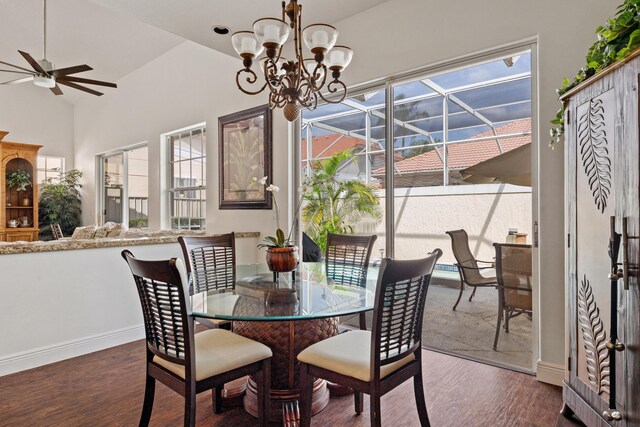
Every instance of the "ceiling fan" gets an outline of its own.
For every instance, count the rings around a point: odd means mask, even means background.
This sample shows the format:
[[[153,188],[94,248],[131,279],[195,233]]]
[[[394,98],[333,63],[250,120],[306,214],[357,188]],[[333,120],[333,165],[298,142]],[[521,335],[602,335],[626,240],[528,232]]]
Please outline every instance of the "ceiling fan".
[[[19,78],[0,83],[0,85],[10,85],[32,81],[36,85],[41,87],[48,88],[56,95],[64,94],[58,85],[62,85],[86,92],[99,97],[104,94],[80,84],[94,85],[117,88],[116,84],[108,82],[72,76],[72,75],[83,72],[93,70],[89,65],[81,65],[64,68],[56,69],[53,64],[46,59],[47,47],[47,21],[46,6],[47,0],[43,0],[44,12],[44,59],[37,61],[27,52],[17,50],[33,69],[33,70],[1,61],[0,65],[11,67],[13,69],[4,69],[0,68],[0,72],[5,73],[21,74],[23,76]]]

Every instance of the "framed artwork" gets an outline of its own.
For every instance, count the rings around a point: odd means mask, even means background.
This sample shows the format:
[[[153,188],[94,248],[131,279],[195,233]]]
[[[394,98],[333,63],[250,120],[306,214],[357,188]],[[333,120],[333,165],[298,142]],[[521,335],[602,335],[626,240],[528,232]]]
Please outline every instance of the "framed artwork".
[[[272,177],[272,112],[266,105],[220,117],[218,122],[219,144],[219,209],[272,209],[272,193],[265,191],[265,186],[251,180],[255,177],[259,179],[265,176]]]

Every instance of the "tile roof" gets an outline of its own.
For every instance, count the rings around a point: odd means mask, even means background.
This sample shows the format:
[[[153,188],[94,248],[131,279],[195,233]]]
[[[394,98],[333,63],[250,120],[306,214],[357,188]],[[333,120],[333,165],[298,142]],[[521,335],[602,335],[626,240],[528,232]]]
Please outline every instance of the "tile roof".
[[[343,135],[336,133],[326,135],[316,136],[312,137],[312,158],[315,159],[319,157],[329,157],[339,152],[356,147],[357,152],[365,149],[365,140],[354,137]],[[307,159],[307,148],[306,139],[303,139],[301,148],[302,154],[302,159]]]
[[[490,139],[482,141],[454,144],[448,146],[448,164],[450,169],[461,169],[472,166],[481,162],[497,156],[501,153],[495,140]],[[398,173],[423,171],[443,170],[443,163],[441,158],[442,152],[441,147],[431,151],[396,162],[395,167]],[[527,132],[531,132],[531,119],[527,118],[514,121],[496,129],[496,134],[507,134]],[[527,135],[498,140],[504,153],[531,142],[531,135]],[[476,138],[493,136],[492,130],[471,137]],[[379,174],[384,173],[384,169],[376,169],[372,174]]]

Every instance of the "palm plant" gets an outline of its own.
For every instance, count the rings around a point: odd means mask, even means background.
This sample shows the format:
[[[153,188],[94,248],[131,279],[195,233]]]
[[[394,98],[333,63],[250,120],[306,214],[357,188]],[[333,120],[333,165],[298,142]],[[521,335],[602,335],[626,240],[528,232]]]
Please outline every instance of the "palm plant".
[[[354,225],[364,219],[380,220],[382,216],[379,199],[374,196],[374,189],[371,185],[355,179],[339,179],[338,174],[344,162],[356,162],[355,156],[348,149],[334,155],[328,159],[315,162],[313,175],[308,182],[303,196],[304,204],[302,211],[302,218],[306,233],[317,242],[320,247],[325,250],[328,233],[350,234],[354,232]]]
[[[50,240],[52,236],[50,225],[58,222],[64,235],[71,235],[76,227],[80,226],[82,209],[81,208],[80,185],[79,181],[83,173],[76,169],[73,169],[63,174],[59,182],[54,182],[52,179],[48,179],[42,183],[40,188],[39,211],[39,216],[40,238],[43,240]]]

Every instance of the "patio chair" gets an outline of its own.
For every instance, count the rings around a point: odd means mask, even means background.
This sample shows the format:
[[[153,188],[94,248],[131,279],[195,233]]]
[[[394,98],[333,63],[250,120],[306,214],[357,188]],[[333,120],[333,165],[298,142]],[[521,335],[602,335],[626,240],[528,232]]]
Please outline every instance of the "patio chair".
[[[497,351],[497,346],[502,318],[504,318],[505,333],[509,332],[509,320],[522,314],[532,315],[532,246],[519,244],[505,244],[493,243],[496,250],[496,268],[499,299],[498,317],[493,349]]]
[[[434,266],[442,254],[441,249],[436,249],[427,258],[407,261],[384,259],[381,264],[376,291],[372,331],[356,330],[340,334],[309,346],[297,356],[300,362],[301,414],[301,426],[308,427],[311,423],[313,377],[322,378],[354,389],[355,413],[360,414],[363,410],[363,392],[370,395],[371,426],[381,426],[380,397],[413,377],[415,399],[421,425],[430,426],[423,388],[421,339],[426,296]]]
[[[377,235],[355,235],[335,234],[329,233],[327,237],[327,241],[325,257],[326,270],[327,278],[337,283],[348,286],[366,287],[367,275],[370,257],[373,245],[377,238]],[[359,323],[360,329],[366,330],[366,313],[360,313]]]
[[[236,281],[236,266],[235,237],[233,233],[209,236],[179,236],[178,241],[182,250],[190,283],[189,290],[189,295],[196,293],[222,289],[234,289]],[[196,318],[199,323],[209,328],[223,327],[227,329],[231,329],[231,322],[223,320]]]
[[[60,226],[59,223],[52,223],[50,226],[53,237],[55,240],[59,240],[63,238],[64,237]]]
[[[493,261],[485,261],[477,260],[473,255],[470,249],[468,241],[468,236],[465,230],[461,230],[445,231],[451,238],[453,252],[460,277],[460,291],[457,300],[453,307],[455,311],[462,297],[465,284],[473,288],[469,301],[473,298],[478,287],[488,287],[497,285]],[[478,263],[489,264],[484,267],[479,267]]]
[[[169,260],[151,261],[137,260],[129,250],[123,250],[122,255],[132,272],[143,312],[146,341],[146,381],[144,402],[139,426],[148,426],[153,408],[156,379],[184,397],[185,401],[184,426],[194,426],[196,413],[196,395],[201,392],[216,389],[228,382],[252,374],[257,374],[259,415],[262,426],[269,426],[270,390],[270,367],[272,352],[267,346],[223,329],[211,329],[195,334],[190,302],[187,296],[186,272],[182,260],[174,258]]]

